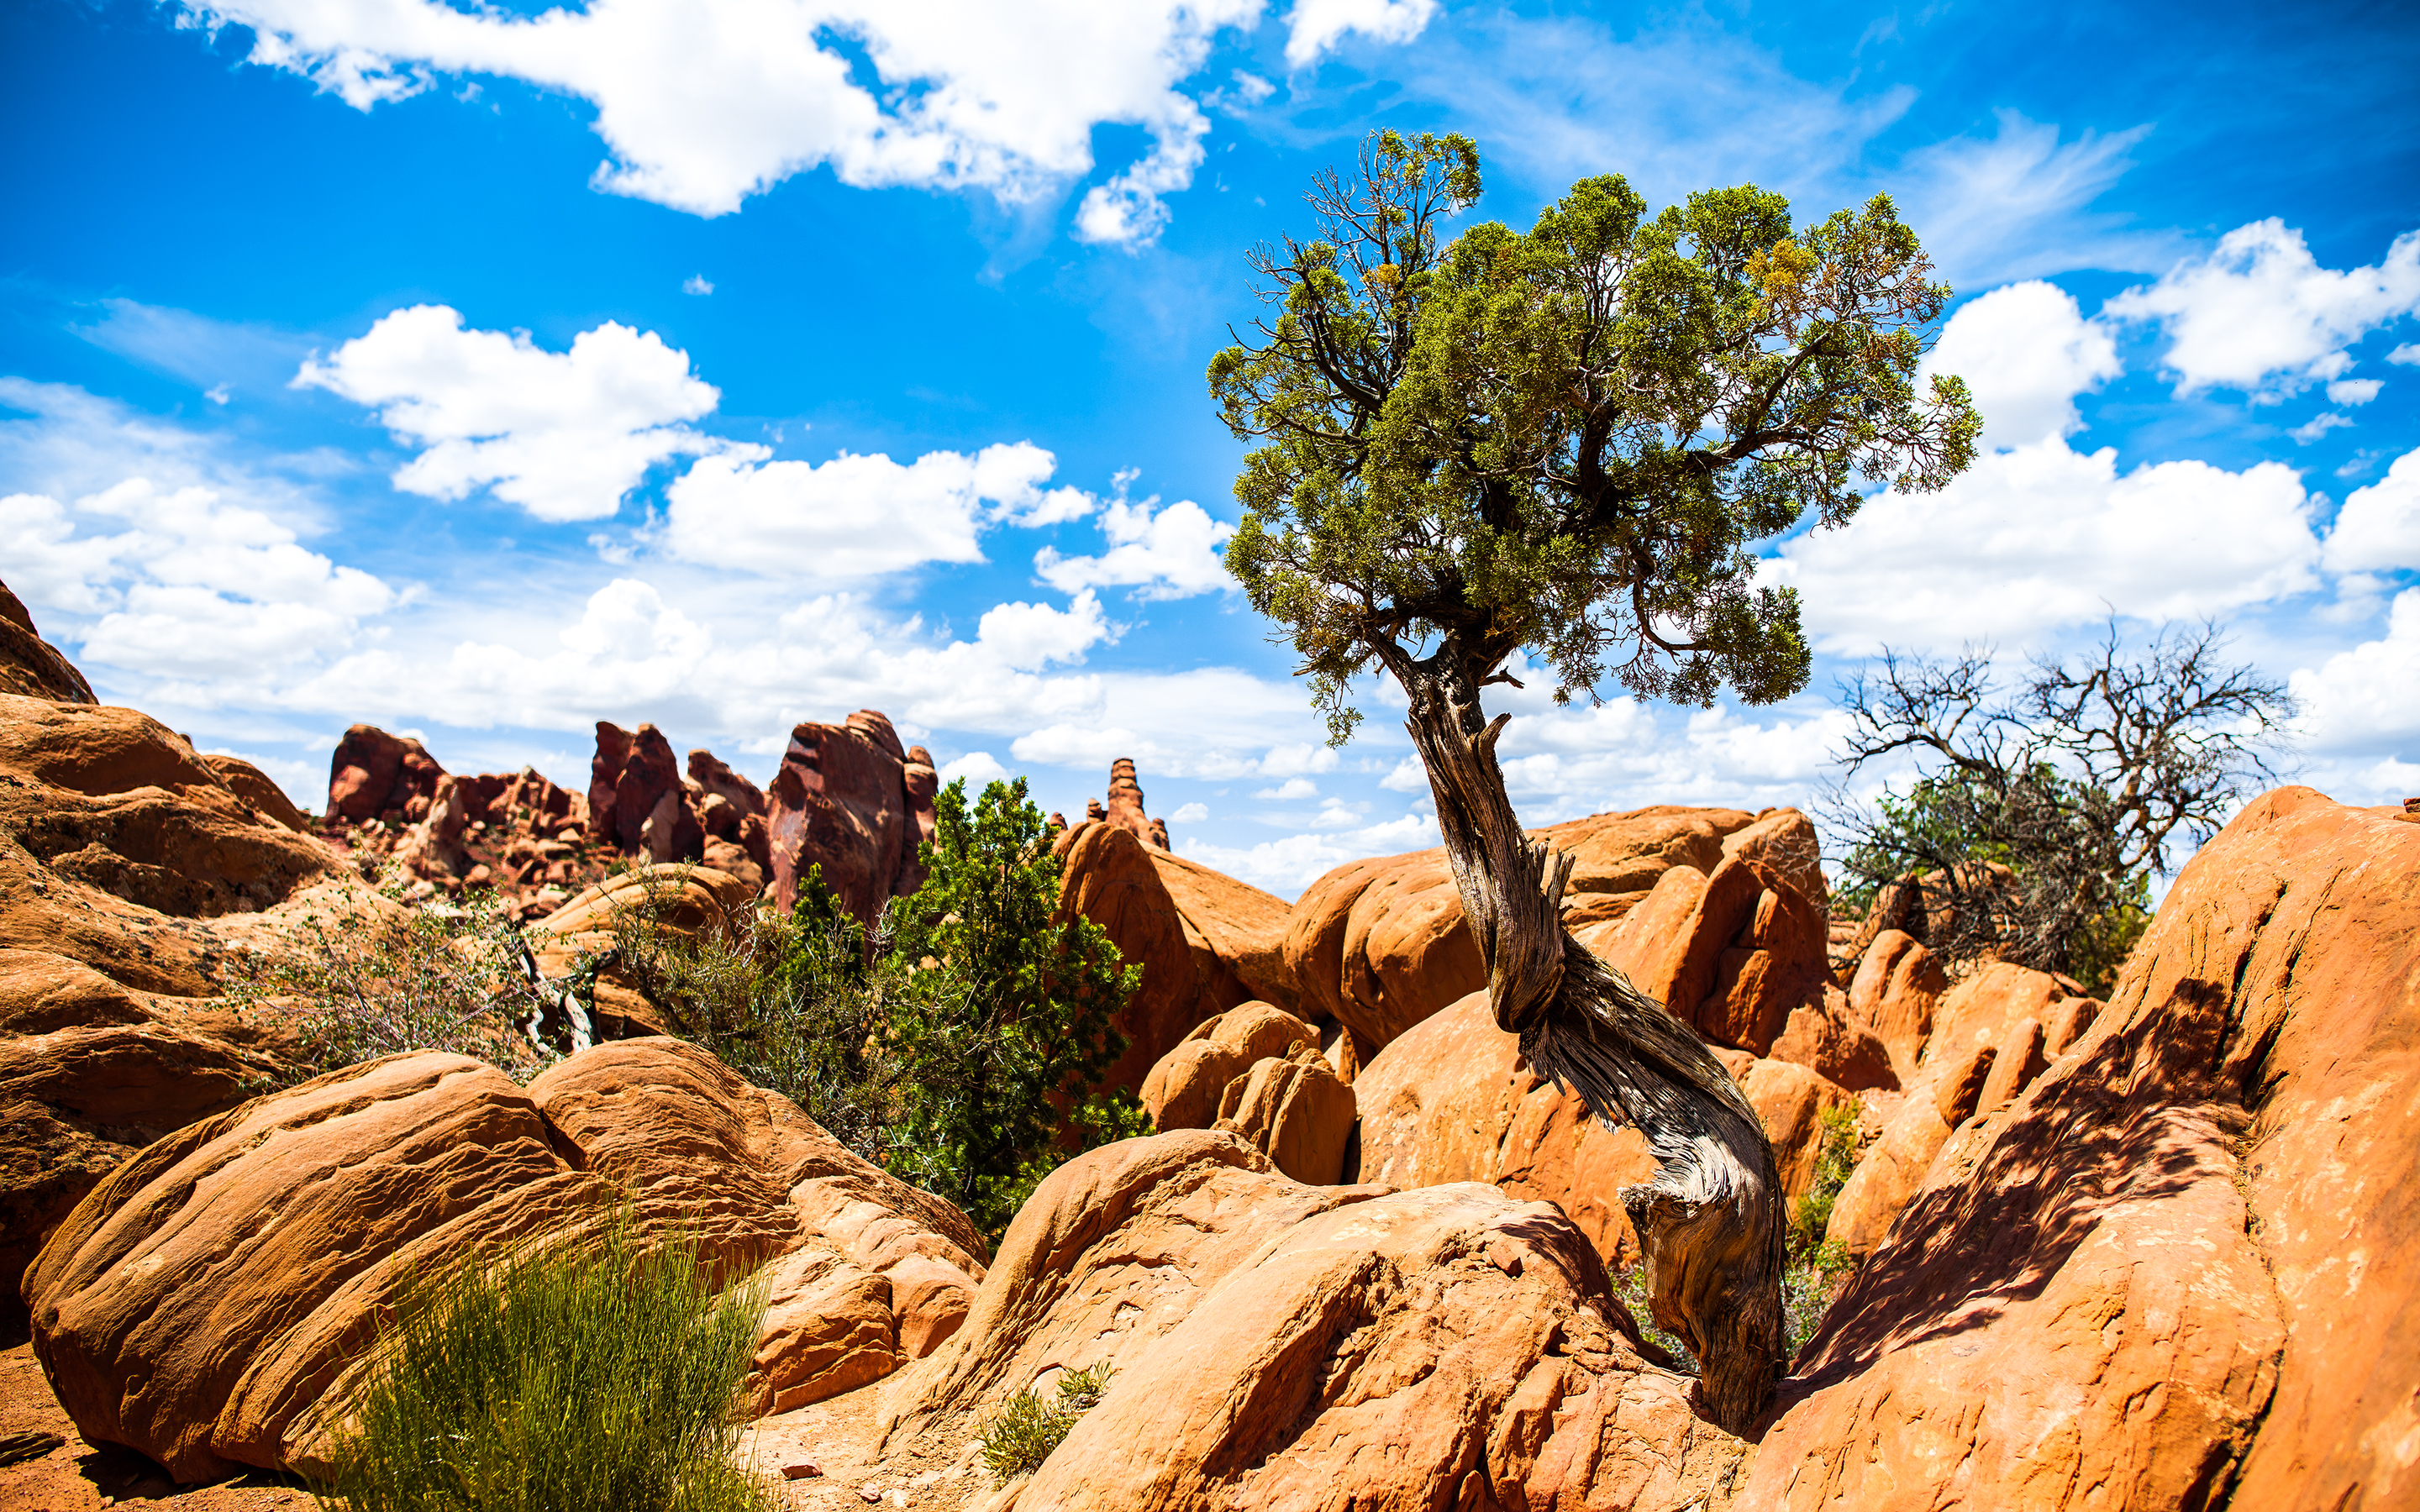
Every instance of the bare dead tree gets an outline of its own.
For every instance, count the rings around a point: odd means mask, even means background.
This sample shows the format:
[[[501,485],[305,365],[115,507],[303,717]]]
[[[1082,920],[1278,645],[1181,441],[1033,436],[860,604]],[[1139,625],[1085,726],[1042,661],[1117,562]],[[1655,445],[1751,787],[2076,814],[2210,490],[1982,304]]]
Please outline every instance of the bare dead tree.
[[[1922,925],[1930,946],[1953,959],[1996,956],[2054,972],[2095,966],[2096,927],[2147,894],[2149,882],[2213,833],[2250,793],[2279,779],[2272,762],[2286,750],[2293,703],[2286,688],[2248,667],[2225,663],[2226,634],[2217,623],[2164,627],[2136,649],[2112,618],[2094,649],[2073,661],[2036,657],[2013,689],[1997,681],[1989,646],[1941,662],[1884,652],[1877,669],[1842,685],[1842,703],[1854,724],[1841,755],[1845,777],[1900,751],[1915,754],[1920,775],[1909,790],[1867,805],[1836,792],[1824,817],[1852,841],[1843,867],[1844,895],[1854,899],[1892,889],[1895,909]]]

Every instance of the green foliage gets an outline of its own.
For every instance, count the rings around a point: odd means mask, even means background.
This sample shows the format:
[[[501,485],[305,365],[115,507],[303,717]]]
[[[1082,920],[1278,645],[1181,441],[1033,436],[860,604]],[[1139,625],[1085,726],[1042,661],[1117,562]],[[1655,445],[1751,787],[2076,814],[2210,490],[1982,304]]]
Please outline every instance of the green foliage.
[[[1089,918],[1058,921],[1059,870],[1042,817],[1021,780],[991,783],[970,809],[961,781],[936,796],[937,837],[920,852],[928,877],[913,898],[896,901],[868,932],[811,872],[790,916],[758,915],[690,938],[660,927],[644,901],[616,919],[622,962],[675,1027],[753,1082],[790,1096],[836,1137],[902,1178],[955,1201],[995,1242],[1038,1181],[1072,1152],[1149,1131],[1131,1092],[1101,1093],[1098,1084],[1125,1043],[1112,1020],[1140,981],[1141,967],[1122,965],[1113,941]]]
[[[1104,1396],[1113,1367],[1105,1360],[1084,1370],[1064,1372],[1056,1385],[1055,1399],[1047,1403],[1029,1388],[1013,1396],[978,1433],[981,1458],[996,1485],[1004,1486],[1019,1476],[1031,1474],[1065,1438],[1078,1418]]]
[[[1728,682],[1749,702],[1774,702],[1803,687],[1810,660],[1791,590],[1754,587],[1754,545],[1801,522],[1844,523],[1871,478],[1909,492],[1937,488],[1970,463],[1979,423],[1961,379],[1937,377],[1919,397],[1916,372],[1949,295],[1886,195],[1816,224],[1793,224],[1786,199],[1747,186],[1705,192],[1654,214],[1620,176],[1582,179],[1523,233],[1491,222],[1440,246],[1441,223],[1478,199],[1481,165],[1468,139],[1384,132],[1367,140],[1353,184],[1326,173],[1313,186],[1316,237],[1254,255],[1270,317],[1212,362],[1207,379],[1222,418],[1239,440],[1258,440],[1234,486],[1246,514],[1225,555],[1255,608],[1284,625],[1340,741],[1358,718],[1345,699],[1353,676],[1438,641],[1474,688],[1523,647],[1538,654],[1564,701],[1611,674],[1638,694],[1705,703]]]
[[[334,1480],[318,1493],[320,1506],[385,1512],[770,1512],[779,1500],[736,1465],[736,1397],[750,1366],[766,1304],[759,1288],[742,1286],[716,1296],[712,1264],[692,1240],[651,1243],[623,1212],[587,1238],[503,1260],[465,1261],[411,1292],[386,1336],[333,1450]]]
[[[1807,1341],[1858,1265],[1844,1246],[1824,1237],[1838,1195],[1855,1167],[1857,1133],[1861,1105],[1854,1102],[1823,1110],[1819,1116],[1820,1141],[1814,1179],[1792,1211],[1782,1286],[1785,1346],[1793,1352]]]
[[[527,954],[513,911],[491,893],[476,890],[458,903],[410,907],[393,920],[304,915],[295,937],[286,949],[234,955],[226,991],[239,1011],[281,1020],[294,1035],[293,1057],[305,1077],[386,1055],[411,1051],[447,1051],[487,1059],[524,1082],[553,1061],[525,1032],[545,1008],[522,964]],[[384,887],[390,897],[399,897],[402,877]]]
[[[892,1171],[958,1203],[988,1235],[1001,1232],[1037,1179],[1031,1170],[1063,1125],[1078,1138],[1131,1126],[1132,1119],[1096,1100],[1098,1083],[1127,1043],[1112,1026],[1115,1015],[1140,982],[1141,967],[1123,965],[1107,932],[1080,915],[1057,920],[1060,860],[1052,854],[1043,818],[1022,780],[990,783],[970,810],[961,779],[936,795],[936,838],[919,853],[929,874],[916,894],[892,910],[896,923],[889,952],[917,978],[936,972],[952,989],[905,993],[892,1005],[886,1033],[916,1065],[893,1135]]]
[[[1810,1252],[1823,1242],[1838,1196],[1855,1167],[1857,1129],[1862,1104],[1854,1102],[1824,1109],[1819,1116],[1819,1148],[1813,1182],[1798,1201],[1792,1217],[1789,1243],[1792,1253]]]
[[[1644,1338],[1668,1355],[1684,1374],[1699,1374],[1699,1365],[1695,1356],[1680,1337],[1662,1329],[1654,1320],[1652,1296],[1644,1265],[1640,1264],[1617,1273],[1610,1277],[1615,1296],[1624,1306],[1637,1324]]]

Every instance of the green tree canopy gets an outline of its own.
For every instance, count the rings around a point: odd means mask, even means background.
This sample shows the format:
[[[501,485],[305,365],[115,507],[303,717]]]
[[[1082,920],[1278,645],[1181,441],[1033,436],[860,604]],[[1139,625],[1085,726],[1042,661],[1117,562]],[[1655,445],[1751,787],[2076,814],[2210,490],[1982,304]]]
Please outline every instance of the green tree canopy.
[[[1551,668],[1560,699],[1593,690],[1608,673],[1637,693],[1704,704],[1728,682],[1749,703],[1783,699],[1805,686],[1809,661],[1792,590],[1755,585],[1754,547],[1807,518],[1837,526],[1853,515],[1867,479],[1909,490],[1935,489],[1970,462],[1978,422],[1961,379],[1940,376],[1919,395],[1916,371],[1949,294],[1886,196],[1800,227],[1784,197],[1748,186],[1708,191],[1655,214],[1620,175],[1580,180],[1525,233],[1487,222],[1441,246],[1441,223],[1480,197],[1481,166],[1468,139],[1377,133],[1365,144],[1355,183],[1328,172],[1313,187],[1317,237],[1256,250],[1252,261],[1273,316],[1211,363],[1209,383],[1224,422],[1253,449],[1234,487],[1245,515],[1225,558],[1256,607],[1286,627],[1340,740],[1356,723],[1347,684],[1375,657],[1397,672],[1418,649],[1440,643],[1475,687],[1525,646]]]
[[[1573,859],[1526,837],[1511,807],[1481,692],[1525,649],[1546,666],[1559,701],[1596,693],[1608,674],[1638,695],[1708,703],[1726,684],[1751,703],[1796,693],[1810,671],[1793,593],[1756,583],[1755,546],[1806,521],[1840,525],[1871,485],[1936,489],[1970,462],[1978,422],[1962,382],[1940,376],[1920,395],[1916,372],[1950,295],[1886,197],[1802,226],[1782,197],[1746,186],[1704,192],[1657,214],[1617,175],[1581,180],[1523,233],[1490,222],[1441,242],[1442,224],[1480,197],[1481,165],[1468,139],[1378,132],[1366,141],[1352,180],[1328,173],[1313,184],[1317,233],[1252,255],[1268,316],[1210,363],[1209,389],[1232,431],[1254,445],[1234,486],[1245,514],[1225,558],[1253,603],[1293,641],[1338,742],[1352,733],[1352,684],[1376,663],[1402,687],[1465,911],[1488,968],[1491,1010],[1534,1068],[1638,1127],[1659,1158],[1657,1178],[1621,1194],[1643,1253],[1655,1318],[1704,1363],[1701,1389],[1717,1421],[1745,1432],[1785,1366],[1783,1200],[1771,1148],[1754,1108],[1696,1034],[1567,935],[1558,907]]]

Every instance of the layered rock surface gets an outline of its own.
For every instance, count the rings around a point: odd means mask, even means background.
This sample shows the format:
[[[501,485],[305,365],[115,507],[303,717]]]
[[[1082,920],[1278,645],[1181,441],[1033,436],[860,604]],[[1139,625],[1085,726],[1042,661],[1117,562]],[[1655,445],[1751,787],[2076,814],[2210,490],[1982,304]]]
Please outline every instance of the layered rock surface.
[[[222,1476],[239,1466],[324,1468],[314,1448],[382,1315],[411,1279],[523,1239],[570,1237],[627,1198],[642,1225],[679,1224],[737,1275],[772,1262],[773,1299],[750,1390],[763,1411],[855,1387],[948,1340],[965,1316],[983,1271],[981,1242],[961,1213],[846,1152],[783,1099],[747,1086],[702,1050],[658,1038],[599,1047],[565,1060],[521,1089],[486,1064],[439,1053],[395,1057],[349,1068],[194,1125],[144,1150],[93,1191],[46,1247],[24,1285],[43,1366],[85,1439],[136,1447],[188,1481]]]

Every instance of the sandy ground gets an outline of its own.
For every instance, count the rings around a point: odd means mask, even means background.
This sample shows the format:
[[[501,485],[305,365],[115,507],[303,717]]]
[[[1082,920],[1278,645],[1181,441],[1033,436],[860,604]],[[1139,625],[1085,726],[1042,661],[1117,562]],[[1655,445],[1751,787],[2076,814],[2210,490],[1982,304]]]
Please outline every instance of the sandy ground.
[[[740,1452],[797,1512],[835,1512],[842,1508],[911,1507],[955,1512],[989,1499],[993,1489],[970,1441],[897,1446],[888,1458],[877,1455],[875,1439],[885,1386],[903,1384],[895,1380],[755,1423],[741,1441]],[[0,1434],[34,1428],[61,1434],[66,1444],[37,1459],[0,1468],[0,1508],[8,1512],[91,1512],[113,1506],[153,1507],[179,1512],[307,1512],[315,1501],[300,1479],[256,1473],[208,1487],[179,1488],[156,1463],[132,1450],[86,1444],[53,1396],[28,1344],[0,1351]],[[783,1477],[783,1467],[812,1462],[820,1473],[793,1481]]]

